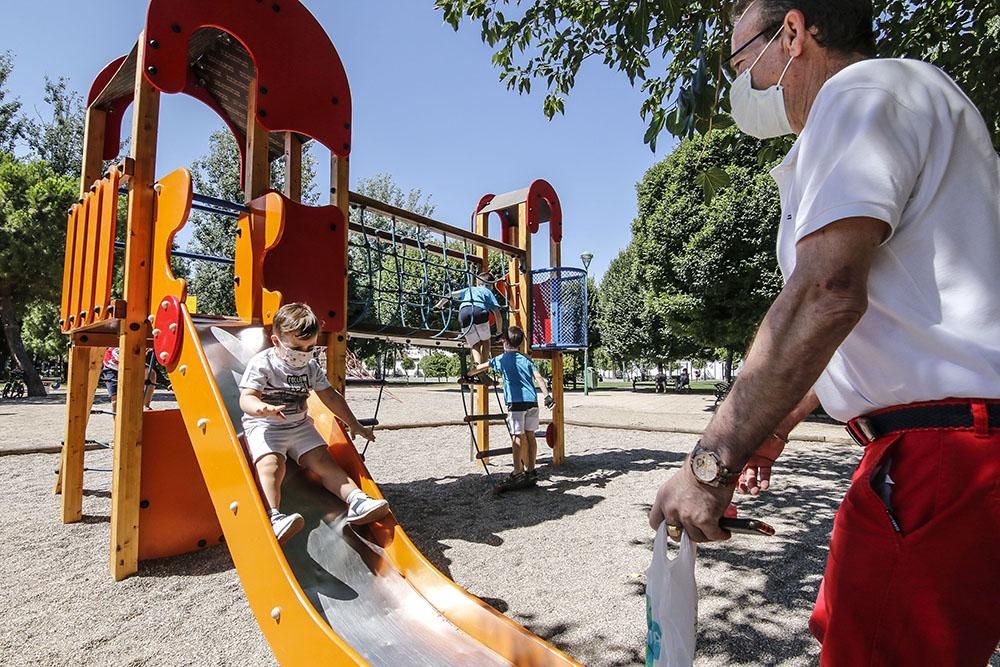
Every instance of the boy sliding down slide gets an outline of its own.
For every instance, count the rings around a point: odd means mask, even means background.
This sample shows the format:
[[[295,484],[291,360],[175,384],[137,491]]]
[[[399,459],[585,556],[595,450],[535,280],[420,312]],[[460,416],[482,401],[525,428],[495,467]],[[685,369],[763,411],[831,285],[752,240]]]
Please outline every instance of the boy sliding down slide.
[[[347,523],[366,524],[384,517],[389,511],[387,501],[372,499],[361,490],[334,461],[327,448],[327,444],[316,430],[306,410],[306,402],[310,391],[314,391],[328,409],[347,426],[352,438],[359,436],[374,440],[373,432],[360,424],[340,393],[333,389],[312,353],[317,341],[320,323],[307,304],[293,303],[282,306],[274,316],[271,339],[273,346],[255,355],[248,363],[240,384],[241,392],[240,405],[244,412],[243,423],[247,444],[276,537],[283,544],[304,526],[303,516],[295,513],[286,515],[279,511],[281,484],[285,474],[285,461],[288,456],[317,475],[324,487],[348,504]]]
[[[500,371],[502,375],[512,441],[514,471],[497,486],[497,491],[513,490],[536,485],[537,479],[536,465],[537,443],[535,433],[539,426],[539,414],[536,385],[545,390],[545,406],[552,409],[554,402],[545,381],[530,358],[518,352],[524,338],[523,329],[511,325],[504,338],[504,354],[476,366],[470,370],[470,375],[477,375],[489,369]]]

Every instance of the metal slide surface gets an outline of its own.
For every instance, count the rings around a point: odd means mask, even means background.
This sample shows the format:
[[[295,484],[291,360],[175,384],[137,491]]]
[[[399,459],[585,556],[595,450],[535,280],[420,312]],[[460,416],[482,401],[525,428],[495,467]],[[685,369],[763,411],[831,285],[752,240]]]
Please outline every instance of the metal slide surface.
[[[274,540],[238,438],[242,432],[238,384],[248,359],[269,344],[262,328],[224,322],[193,322],[185,311],[186,338],[180,364],[171,372],[183,416],[247,596],[257,619],[281,664],[464,665],[576,665],[564,654],[468,594],[427,563],[396,524],[380,537],[364,528],[358,533],[345,525],[346,506],[290,462],[283,488],[282,509],[302,513],[307,527],[281,548]],[[322,433],[334,421],[311,401],[310,409]],[[358,456],[349,442],[334,453],[340,464],[345,456]],[[233,507],[237,497],[255,507]],[[371,493],[374,485],[366,479],[365,490]],[[354,474],[364,468],[358,457]]]

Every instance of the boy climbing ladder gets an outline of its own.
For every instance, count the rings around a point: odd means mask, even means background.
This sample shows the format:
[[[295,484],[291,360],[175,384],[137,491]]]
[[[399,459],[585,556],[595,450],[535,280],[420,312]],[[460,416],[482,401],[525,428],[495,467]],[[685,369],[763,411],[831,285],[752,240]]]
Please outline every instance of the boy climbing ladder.
[[[537,479],[535,464],[537,453],[537,443],[535,432],[539,426],[539,414],[536,385],[545,391],[545,406],[552,409],[554,403],[544,378],[538,371],[531,359],[518,351],[524,339],[524,331],[519,327],[511,325],[504,337],[504,354],[479,364],[470,370],[469,375],[474,377],[491,369],[502,373],[505,399],[508,412],[508,423],[511,433],[514,471],[496,487],[498,491],[514,490],[536,485]]]

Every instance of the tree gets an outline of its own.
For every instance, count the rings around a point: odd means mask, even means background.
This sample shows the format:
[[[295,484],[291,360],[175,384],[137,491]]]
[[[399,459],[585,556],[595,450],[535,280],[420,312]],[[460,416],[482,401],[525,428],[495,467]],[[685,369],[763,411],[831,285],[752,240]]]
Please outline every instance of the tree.
[[[725,348],[729,361],[748,346],[758,324],[782,286],[774,251],[781,207],[776,187],[768,174],[761,172],[753,156],[760,143],[729,129],[683,141],[673,154],[649,170],[639,185],[639,214],[633,225],[633,245],[637,254],[641,282],[650,289],[649,306],[675,331],[696,340],[701,348]],[[725,165],[725,172],[733,185],[707,202],[700,194],[699,175],[707,163]]]
[[[0,56],[0,153],[13,154],[16,143],[21,138],[24,127],[24,123],[21,113],[21,101],[16,97],[8,100],[7,81],[13,71],[13,56],[8,52],[2,52]]]
[[[76,179],[55,174],[48,164],[42,161],[20,162],[5,154],[0,154],[0,319],[9,350],[24,373],[30,396],[45,396],[45,389],[26,350],[22,336],[22,327],[25,314],[33,304],[56,303],[61,286],[66,227],[66,212],[78,195]]]
[[[721,70],[722,58],[729,54],[731,0],[605,0],[598,2],[588,0],[435,0],[435,5],[456,31],[464,16],[479,24],[482,40],[494,49],[493,62],[508,88],[524,95],[539,81],[547,87],[542,110],[548,118],[562,112],[583,63],[594,56],[609,68],[623,73],[632,85],[640,84],[646,96],[639,113],[648,124],[645,140],[655,151],[656,139],[664,129],[677,138],[705,132],[731,122],[722,114],[728,110],[727,84]],[[874,0],[876,31],[882,56],[920,58],[941,67],[959,82],[991,124],[995,146],[1000,148],[1000,97],[995,95],[996,72],[1000,70],[1000,49],[995,48],[1000,30],[1000,5],[994,0],[950,0],[946,2],[918,3],[905,0]]]
[[[191,170],[195,192],[234,202],[244,202],[244,191],[241,184],[242,168],[238,146],[232,133],[227,130],[218,130],[210,135],[208,153],[193,163]],[[192,294],[197,295],[199,311],[224,315],[235,315],[235,295],[233,285],[234,269],[229,265],[202,262],[197,264],[190,285]],[[230,216],[196,212],[191,215],[194,227],[190,250],[203,254],[225,257],[234,257],[237,220]],[[319,198],[315,184],[315,159],[310,152],[311,144],[303,146],[302,173],[302,199],[305,203],[316,204]],[[272,164],[271,187],[280,191],[284,182],[284,164],[279,160]]]
[[[28,122],[26,134],[28,143],[35,155],[48,163],[56,174],[65,176],[80,177],[85,125],[85,107],[80,94],[68,88],[68,80],[64,77],[53,80],[46,77],[44,86],[45,92],[44,100],[51,108],[51,118]]]
[[[418,365],[420,369],[426,377],[447,378],[451,362],[452,355],[438,351],[434,351],[421,358]]]
[[[365,240],[355,234],[349,248],[348,300],[348,320],[350,325],[362,323],[415,327],[423,325],[423,314],[417,302],[423,294],[429,301],[432,297],[425,288],[424,275],[429,283],[437,283],[443,271],[439,266],[422,267],[420,250],[372,238]],[[359,179],[354,188],[359,194],[423,216],[431,216],[436,210],[432,200],[419,189],[404,190],[389,173],[378,173],[371,177]],[[416,239],[427,239],[428,234],[417,227],[370,211],[354,208],[351,212],[351,222],[369,229],[386,231]],[[391,349],[401,350],[403,346],[375,340],[358,340],[353,343],[355,353],[364,356]],[[415,270],[414,265],[427,270]]]

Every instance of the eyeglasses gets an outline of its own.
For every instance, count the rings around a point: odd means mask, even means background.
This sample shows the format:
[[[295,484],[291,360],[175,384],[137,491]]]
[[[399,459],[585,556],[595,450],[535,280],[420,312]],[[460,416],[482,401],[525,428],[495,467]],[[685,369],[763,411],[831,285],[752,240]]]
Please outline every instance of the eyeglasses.
[[[732,61],[742,52],[752,45],[755,41],[780,27],[780,24],[775,23],[767,26],[737,49],[727,58],[723,62],[724,66],[722,70],[723,75],[730,84],[737,77],[731,66]]]

